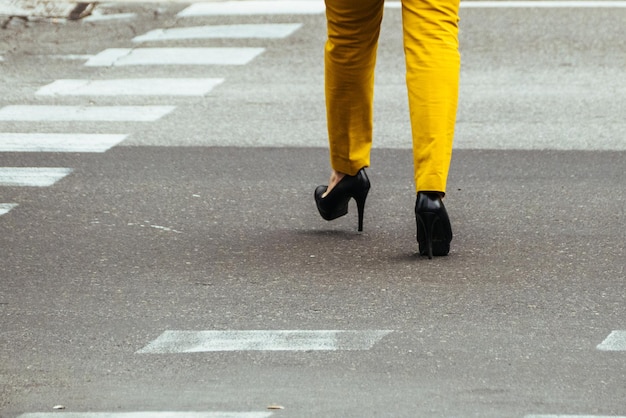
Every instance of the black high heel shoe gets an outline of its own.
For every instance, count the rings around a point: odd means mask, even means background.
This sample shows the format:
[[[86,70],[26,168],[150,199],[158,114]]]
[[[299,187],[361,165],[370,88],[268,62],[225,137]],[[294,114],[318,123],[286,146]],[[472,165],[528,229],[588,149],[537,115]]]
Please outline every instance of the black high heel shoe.
[[[448,215],[439,193],[418,192],[416,202],[415,211],[417,226],[417,240],[419,244],[419,250],[421,255],[428,255],[429,260],[434,256],[444,256],[448,254],[450,249],[450,243],[453,237],[450,223]]]
[[[354,176],[345,175],[329,193],[324,197],[321,196],[326,192],[328,186],[319,186],[315,189],[314,196],[318,210],[323,219],[330,221],[345,215],[348,213],[348,204],[350,199],[354,198],[357,204],[358,216],[358,231],[363,231],[363,221],[365,201],[370,187],[370,182],[363,168]]]

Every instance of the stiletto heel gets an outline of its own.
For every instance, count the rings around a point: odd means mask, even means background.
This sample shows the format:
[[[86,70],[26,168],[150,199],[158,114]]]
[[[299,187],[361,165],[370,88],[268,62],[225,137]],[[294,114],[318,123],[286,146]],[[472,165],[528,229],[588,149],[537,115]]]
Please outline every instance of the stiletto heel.
[[[434,256],[444,256],[449,253],[450,245],[453,236],[448,215],[439,193],[418,192],[417,197],[415,211],[417,227],[417,238],[420,254],[425,255],[430,259]]]
[[[363,231],[363,226],[364,210],[366,198],[370,188],[370,182],[363,168],[354,176],[345,175],[329,193],[323,197],[321,196],[327,191],[328,186],[319,186],[315,189],[314,196],[318,210],[323,219],[330,221],[345,215],[348,213],[348,204],[350,199],[354,198],[357,204],[358,216],[358,231]]]
[[[369,188],[365,190],[365,192],[360,194],[360,195],[354,197],[357,205],[358,217],[358,231],[361,232],[363,231],[363,224],[364,212],[365,202],[369,189]]]

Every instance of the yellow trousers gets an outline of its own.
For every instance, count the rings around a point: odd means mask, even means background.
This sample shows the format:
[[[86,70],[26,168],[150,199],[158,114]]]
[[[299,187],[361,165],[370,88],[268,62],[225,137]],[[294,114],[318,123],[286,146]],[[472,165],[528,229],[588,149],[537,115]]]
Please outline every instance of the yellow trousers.
[[[434,191],[445,192],[451,157],[457,107],[460,66],[460,57],[458,49],[458,18],[459,0],[402,0],[403,35],[406,67],[406,77],[411,123],[416,191]],[[333,169],[354,176],[361,168],[369,166],[373,126],[374,73],[378,40],[383,14],[384,0],[325,0],[328,36],[325,48],[325,89],[331,165]]]

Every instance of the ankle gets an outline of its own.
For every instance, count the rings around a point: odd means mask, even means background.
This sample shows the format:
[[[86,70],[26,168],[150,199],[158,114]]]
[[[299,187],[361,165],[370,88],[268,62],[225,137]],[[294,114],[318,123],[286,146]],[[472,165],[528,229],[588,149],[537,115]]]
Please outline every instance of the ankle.
[[[326,192],[321,196],[324,197],[347,175],[345,173],[339,172],[333,169],[330,177]]]
[[[329,187],[332,184],[334,186],[346,176],[346,174],[335,170],[332,170],[330,179],[329,183]]]

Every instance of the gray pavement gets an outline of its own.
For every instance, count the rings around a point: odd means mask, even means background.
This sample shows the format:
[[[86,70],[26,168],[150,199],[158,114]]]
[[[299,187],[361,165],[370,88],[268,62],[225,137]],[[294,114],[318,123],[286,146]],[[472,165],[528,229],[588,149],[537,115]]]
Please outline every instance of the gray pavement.
[[[0,21],[4,26],[13,19],[31,20],[52,19],[78,19],[88,15],[94,9],[95,3],[84,3],[73,1],[51,0],[3,0],[0,4]]]
[[[80,133],[129,135],[105,153],[49,152],[0,152],[0,167],[68,167],[74,171],[50,187],[0,186],[0,204],[16,205],[0,217],[0,416],[13,418],[36,413],[89,417],[135,412],[157,417],[161,411],[196,413],[187,417],[234,417],[244,412],[273,417],[626,417],[626,344],[618,341],[626,327],[624,284],[626,129],[625,42],[621,34],[626,8],[463,9],[462,18],[463,79],[456,144],[446,201],[455,235],[450,256],[428,260],[416,254],[413,186],[398,9],[387,8],[381,41],[376,96],[376,146],[369,171],[373,186],[366,206],[364,234],[356,234],[356,210],[330,224],[318,216],[312,197],[313,188],[327,179],[322,66],[323,14],[175,17],[185,4],[102,4],[101,13],[119,14],[119,19],[69,22],[13,22],[3,30],[0,46],[0,118],[4,107],[20,105],[83,106],[176,106],[172,112],[154,122],[21,121],[0,120],[0,133]],[[140,353],[165,331],[303,330],[390,331],[363,350],[347,345],[321,350],[229,350],[160,354]],[[166,47],[263,47],[266,51],[246,65],[139,65],[86,67],[84,61],[108,48]],[[108,79],[220,77],[224,82],[200,96],[89,96],[36,94],[42,87],[61,79]],[[136,43],[131,39],[155,29],[244,23],[303,23],[295,33],[280,39],[197,39]],[[610,350],[597,348],[615,331],[618,338]]]

